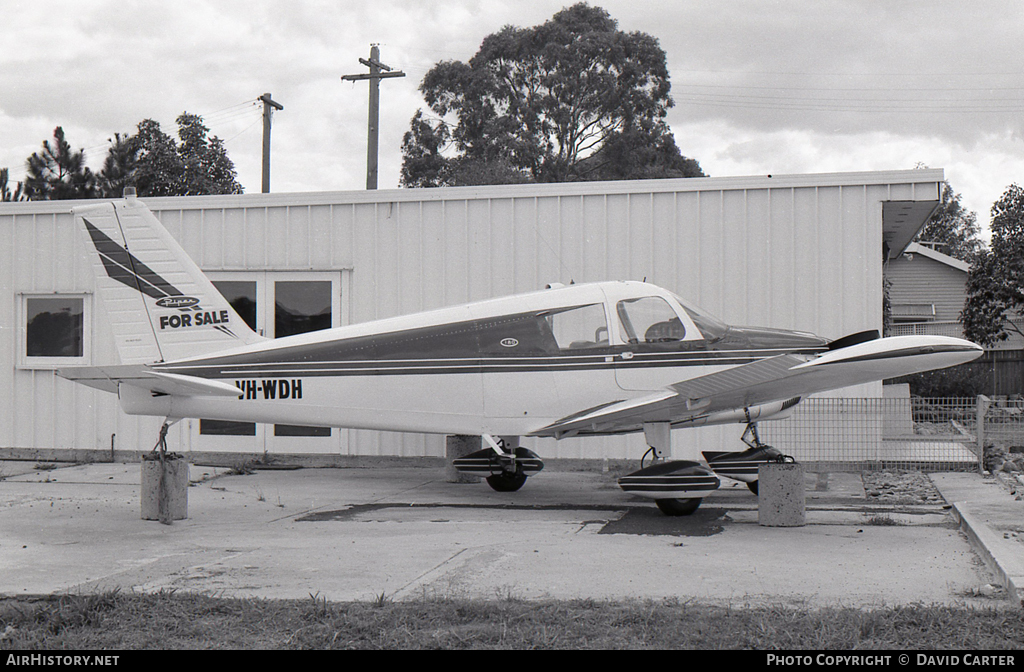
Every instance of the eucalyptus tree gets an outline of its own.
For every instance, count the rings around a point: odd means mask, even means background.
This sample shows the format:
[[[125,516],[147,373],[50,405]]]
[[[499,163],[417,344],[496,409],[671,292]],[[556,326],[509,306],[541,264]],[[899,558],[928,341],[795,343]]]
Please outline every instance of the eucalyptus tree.
[[[683,177],[704,175],[697,162],[682,156],[664,119],[672,102],[665,54],[654,37],[641,32],[623,32],[605,10],[582,3],[562,10],[544,24],[530,28],[507,26],[484,39],[478,53],[467,63],[443,60],[429,71],[419,86],[431,113],[417,112],[403,141],[402,184],[408,187],[521,181],[554,182],[595,179],[627,179],[641,177]]]
[[[976,213],[963,207],[960,201],[961,195],[955,192],[948,181],[944,180],[938,208],[914,239],[919,243],[939,243],[939,251],[958,259],[970,263],[983,247]]]
[[[0,202],[8,202],[26,200],[23,191],[23,182],[17,182],[13,192],[8,184],[9,176],[9,168],[2,168],[0,171]]]
[[[1024,337],[1024,324],[1021,320],[1024,315],[1024,189],[1013,183],[993,205],[991,211],[991,240],[989,249],[983,249],[974,257],[967,281],[967,296],[960,320],[966,337],[982,345],[989,345],[1008,338],[1011,332]]]

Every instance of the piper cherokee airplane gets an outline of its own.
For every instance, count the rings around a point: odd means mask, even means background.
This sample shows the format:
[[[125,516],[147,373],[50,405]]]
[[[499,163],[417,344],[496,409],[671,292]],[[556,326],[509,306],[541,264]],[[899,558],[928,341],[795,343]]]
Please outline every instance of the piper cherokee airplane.
[[[786,417],[801,400],[813,393],[968,362],[983,352],[968,340],[937,336],[878,337],[877,332],[865,332],[830,341],[806,332],[726,325],[664,289],[642,282],[608,282],[572,285],[270,340],[253,332],[148,209],[133,197],[119,201],[73,208],[74,218],[88,241],[98,285],[118,347],[121,365],[65,368],[61,376],[118,395],[120,406],[127,414],[165,417],[163,429],[182,417],[482,436],[487,447],[455,462],[456,468],[485,475],[494,490],[515,491],[544,466],[537,454],[519,446],[519,436],[566,438],[643,431],[655,462],[619,480],[622,490],[652,499],[668,515],[692,514],[706,493],[720,486],[718,475],[745,481],[756,494],[757,465],[786,458],[758,439],[757,422]],[[746,452],[703,453],[708,465],[670,458],[670,429],[726,423],[745,424]]]

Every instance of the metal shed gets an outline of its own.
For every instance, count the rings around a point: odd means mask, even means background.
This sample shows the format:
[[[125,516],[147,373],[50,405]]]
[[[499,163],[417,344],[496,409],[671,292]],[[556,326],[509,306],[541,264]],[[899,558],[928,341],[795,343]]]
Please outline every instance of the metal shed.
[[[944,173],[940,170],[903,171],[396,190],[160,198],[142,199],[216,283],[252,297],[256,327],[273,336],[280,303],[324,324],[342,325],[538,288],[552,282],[644,279],[677,292],[731,323],[808,330],[830,338],[881,326],[883,257],[900,254],[937,205]],[[0,203],[0,457],[68,450],[149,450],[161,420],[122,415],[113,396],[76,385],[55,375],[58,365],[116,363],[117,356],[67,202]],[[263,427],[242,433],[200,428],[200,421],[182,421],[168,437],[171,450],[442,457],[444,437],[345,430],[306,432],[301,428]],[[33,351],[27,322],[42,300],[69,301],[80,323],[78,348],[52,356]],[[642,436],[537,441],[532,447],[546,458],[636,458],[644,451]],[[700,447],[738,446],[739,426],[686,431],[676,456],[696,455]],[[848,394],[881,396],[879,387]]]

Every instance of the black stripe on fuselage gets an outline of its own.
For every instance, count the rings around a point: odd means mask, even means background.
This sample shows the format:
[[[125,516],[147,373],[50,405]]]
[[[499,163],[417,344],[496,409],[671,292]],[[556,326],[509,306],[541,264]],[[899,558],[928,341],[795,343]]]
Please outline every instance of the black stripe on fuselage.
[[[339,376],[504,373],[603,370],[630,370],[706,366],[738,366],[786,352],[758,352],[745,355],[730,354],[714,357],[704,353],[675,357],[660,356],[651,358],[636,355],[628,361],[613,355],[593,357],[566,356],[543,358],[525,357],[445,359],[387,360],[362,360],[315,362],[286,362],[222,365],[184,364],[159,366],[159,370],[210,378],[222,378],[284,376]]]
[[[573,343],[573,348],[559,349],[547,319],[552,311],[547,310],[490,318],[426,326],[391,332],[287,345],[279,340],[273,346],[253,352],[205,358],[184,363],[160,366],[160,370],[205,377],[410,375],[427,374],[556,371],[604,369],[639,369],[688,366],[737,366],[775,355],[793,353],[816,355],[827,350],[823,340],[786,332],[759,335],[755,346],[739,337],[710,344],[704,340],[620,345]]]

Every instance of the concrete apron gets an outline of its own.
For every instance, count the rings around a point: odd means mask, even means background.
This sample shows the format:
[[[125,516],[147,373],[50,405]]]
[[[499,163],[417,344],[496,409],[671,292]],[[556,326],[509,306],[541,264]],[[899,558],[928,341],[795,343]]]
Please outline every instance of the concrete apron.
[[[139,519],[140,464],[91,464],[8,477],[0,486],[0,593],[13,595],[113,589],[151,591],[167,589],[217,593],[225,596],[306,599],[316,593],[331,600],[412,599],[425,596],[492,598],[695,599],[713,603],[872,606],[923,603],[1000,605],[978,596],[978,589],[993,580],[940,506],[920,507],[899,514],[927,522],[874,525],[868,515],[882,509],[866,505],[858,475],[832,475],[828,491],[811,492],[804,527],[766,527],[757,524],[757,498],[735,482],[710,495],[694,516],[672,519],[616,488],[613,474],[544,471],[516,493],[497,493],[484,484],[446,484],[443,469],[308,469],[225,476],[225,470],[192,468],[189,517],[168,526]]]

